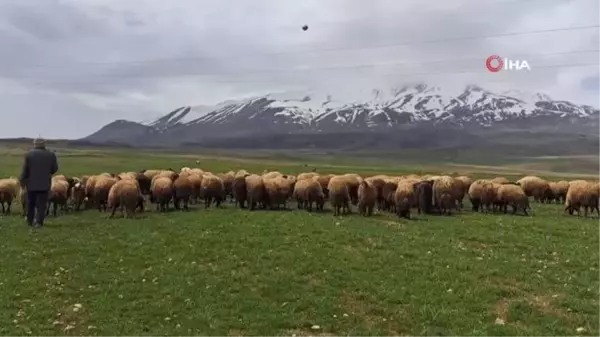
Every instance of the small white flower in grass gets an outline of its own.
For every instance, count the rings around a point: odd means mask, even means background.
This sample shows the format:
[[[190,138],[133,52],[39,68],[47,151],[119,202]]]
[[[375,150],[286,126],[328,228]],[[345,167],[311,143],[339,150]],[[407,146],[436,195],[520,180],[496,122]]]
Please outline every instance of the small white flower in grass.
[[[97,328],[97,327],[93,325],[89,325],[87,328],[88,328],[88,330],[98,329]]]
[[[79,311],[82,307],[82,304],[76,303],[75,305],[74,303],[73,311],[75,312]]]
[[[321,327],[318,325],[314,325],[310,328],[314,330],[319,330]]]
[[[336,316],[334,313],[333,318],[337,318],[337,314]]]
[[[118,295],[119,299],[123,299],[123,295],[121,294]]]
[[[172,319],[169,317],[165,317],[164,319],[165,321],[169,321]]]
[[[585,331],[585,328],[581,327],[579,327],[575,330],[579,333],[581,333]]]
[[[497,325],[505,325],[505,321],[504,320],[500,318],[496,318],[495,323]]]
[[[453,292],[453,289],[450,288],[446,291],[449,293]]]
[[[74,327],[75,329],[75,326],[70,324],[68,324],[64,329],[64,331],[68,331],[73,329]]]
[[[168,262],[172,262],[173,260],[174,259],[170,258],[169,257]]]
[[[348,317],[348,314],[344,313],[343,316],[344,317]]]

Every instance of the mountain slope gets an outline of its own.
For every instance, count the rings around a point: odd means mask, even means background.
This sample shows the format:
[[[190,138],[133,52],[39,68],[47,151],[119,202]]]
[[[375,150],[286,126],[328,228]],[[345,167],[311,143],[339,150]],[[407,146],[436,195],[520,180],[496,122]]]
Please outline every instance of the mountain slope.
[[[148,144],[155,146],[176,146],[186,143],[217,143],[238,138],[250,139],[272,135],[306,135],[351,133],[356,135],[372,132],[382,133],[417,132],[421,129],[437,128],[447,133],[433,133],[445,138],[451,128],[472,130],[509,128],[558,130],[564,126],[570,126],[569,130],[597,130],[599,110],[594,107],[563,101],[556,101],[543,94],[530,94],[513,90],[499,95],[472,84],[457,93],[450,93],[439,87],[417,84],[387,91],[376,89],[371,92],[371,97],[349,101],[336,100],[330,95],[299,93],[292,97],[285,94],[272,94],[239,100],[226,101],[214,106],[188,106],[179,108],[150,123],[139,123],[124,121],[113,122],[83,140],[97,142],[122,142],[133,145]]]

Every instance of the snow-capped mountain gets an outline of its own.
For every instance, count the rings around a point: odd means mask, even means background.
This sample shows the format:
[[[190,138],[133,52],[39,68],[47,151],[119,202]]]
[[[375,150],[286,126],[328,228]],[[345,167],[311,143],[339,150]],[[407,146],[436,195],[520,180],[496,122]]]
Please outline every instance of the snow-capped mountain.
[[[269,94],[238,100],[229,100],[213,106],[199,105],[181,107],[152,122],[138,123],[119,121],[108,125],[86,139],[90,141],[106,141],[115,138],[113,130],[122,130],[124,123],[136,124],[136,141],[144,137],[151,137],[155,140],[169,138],[169,142],[176,140],[183,142],[198,142],[204,139],[273,134],[280,134],[388,131],[421,125],[434,126],[447,126],[463,128],[495,128],[504,125],[520,126],[563,123],[584,125],[598,120],[598,109],[565,101],[556,101],[541,93],[532,94],[513,90],[497,94],[472,84],[455,92],[442,88],[421,83],[389,90],[374,89],[361,99],[351,100],[337,99],[331,95],[317,93]],[[145,131],[139,136],[140,127]],[[121,135],[120,140],[127,135]]]

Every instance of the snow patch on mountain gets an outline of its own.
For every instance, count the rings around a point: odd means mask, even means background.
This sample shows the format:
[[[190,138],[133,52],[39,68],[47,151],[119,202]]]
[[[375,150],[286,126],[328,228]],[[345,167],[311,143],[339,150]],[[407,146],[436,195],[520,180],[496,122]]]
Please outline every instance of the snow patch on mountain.
[[[292,124],[314,126],[321,131],[321,125],[333,125],[369,128],[426,121],[437,123],[451,122],[455,124],[473,123],[485,126],[490,126],[499,121],[543,115],[553,115],[561,117],[587,117],[599,113],[597,109],[564,101],[553,101],[548,95],[512,90],[498,94],[474,85],[463,87],[445,88],[418,83],[388,90],[377,89],[358,91],[352,100],[339,100],[330,95],[309,91],[281,92],[235,100],[228,100],[213,106],[199,105],[180,108],[146,125],[160,130],[177,125],[208,124],[223,124],[235,120],[243,125],[244,121],[256,120],[262,123]]]
[[[506,97],[515,98],[525,102],[550,101],[554,101],[551,97],[546,94],[540,93],[535,93],[513,89],[510,90],[504,91],[500,94]]]

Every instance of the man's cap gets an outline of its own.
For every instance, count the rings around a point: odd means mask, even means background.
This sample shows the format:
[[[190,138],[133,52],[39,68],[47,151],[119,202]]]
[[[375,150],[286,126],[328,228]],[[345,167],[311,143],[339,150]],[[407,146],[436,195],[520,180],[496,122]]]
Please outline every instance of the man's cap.
[[[45,141],[42,137],[38,135],[38,137],[34,139],[33,143],[34,147],[44,147],[45,145]]]

